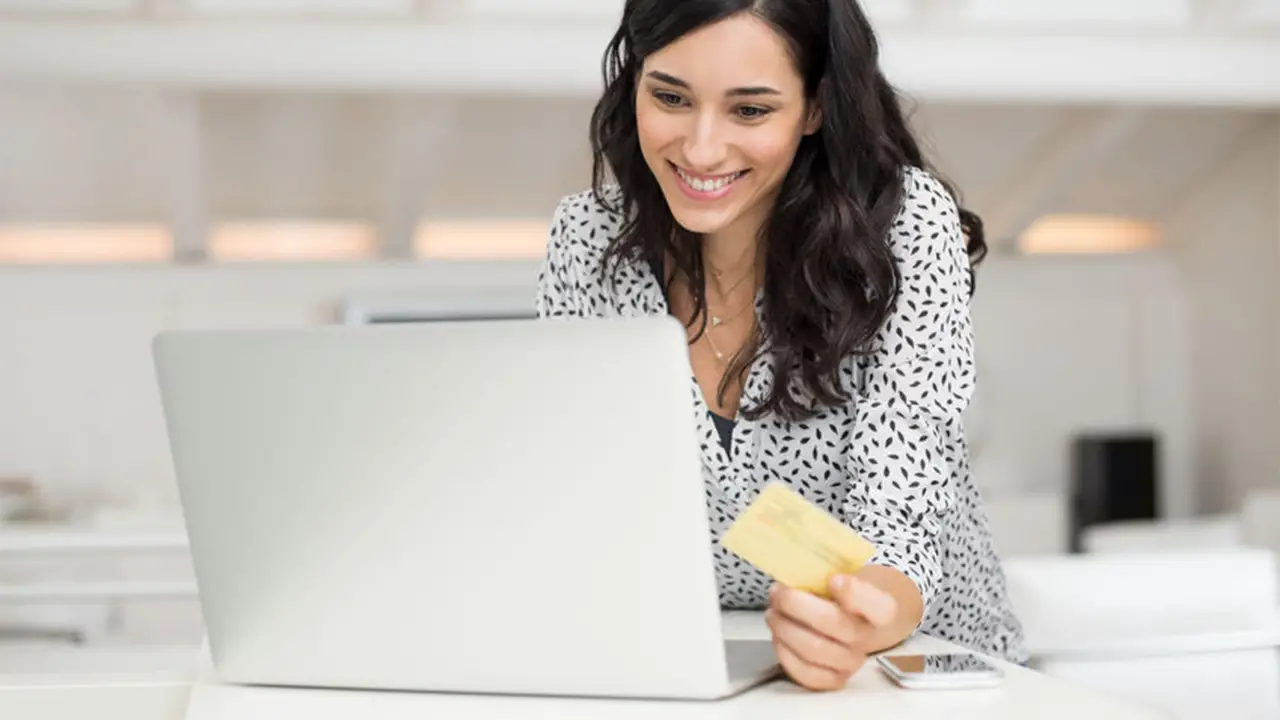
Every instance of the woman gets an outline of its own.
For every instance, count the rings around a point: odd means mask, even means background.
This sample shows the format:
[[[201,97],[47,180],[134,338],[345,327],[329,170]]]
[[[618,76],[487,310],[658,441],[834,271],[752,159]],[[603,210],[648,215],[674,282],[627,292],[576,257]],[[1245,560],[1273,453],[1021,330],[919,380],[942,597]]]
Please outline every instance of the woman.
[[[977,489],[970,477],[961,417],[973,390],[974,368],[970,319],[971,267],[984,253],[980,221],[957,206],[947,187],[930,174],[879,65],[875,36],[856,0],[627,0],[621,26],[605,53],[606,88],[592,116],[591,137],[595,158],[594,189],[566,198],[556,209],[536,304],[541,318],[672,314],[688,326],[695,412],[702,432],[704,470],[721,602],[727,608],[766,608],[779,661],[794,682],[812,689],[841,688],[871,653],[894,646],[917,630],[1014,661],[1024,661],[1019,623],[1011,610]],[[854,577],[833,578],[831,599],[777,586],[717,542],[739,511],[770,481],[781,481],[841,519],[878,547],[875,559]]]

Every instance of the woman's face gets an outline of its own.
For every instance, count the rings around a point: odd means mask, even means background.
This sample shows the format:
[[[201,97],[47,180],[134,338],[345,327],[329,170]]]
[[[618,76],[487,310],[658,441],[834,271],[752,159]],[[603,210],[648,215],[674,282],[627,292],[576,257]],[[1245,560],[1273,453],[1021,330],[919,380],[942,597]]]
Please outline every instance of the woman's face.
[[[784,41],[768,24],[745,12],[688,34],[645,59],[637,87],[636,112],[640,147],[648,165],[660,185],[676,221],[693,233],[714,234],[737,229],[755,234],[767,218],[803,135],[817,131],[819,116],[806,102],[802,80]]]

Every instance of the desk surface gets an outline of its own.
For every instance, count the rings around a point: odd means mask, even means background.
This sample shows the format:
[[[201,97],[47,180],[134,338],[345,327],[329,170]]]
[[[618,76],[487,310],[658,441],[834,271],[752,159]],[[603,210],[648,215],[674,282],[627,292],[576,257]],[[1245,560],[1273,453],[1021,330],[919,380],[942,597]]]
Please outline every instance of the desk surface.
[[[215,693],[221,716],[249,720],[297,716],[318,720],[359,717],[395,720],[436,716],[462,719],[500,717],[569,720],[627,720],[660,717],[664,720],[741,719],[801,717],[811,720],[881,717],[897,720],[1024,719],[1144,720],[1166,717],[1158,711],[1076,687],[1026,669],[1000,662],[1008,674],[999,690],[910,692],[896,687],[870,662],[841,693],[810,693],[782,680],[720,702],[621,701],[553,698],[495,697],[462,695],[232,688],[196,683],[194,693]],[[0,717],[46,720],[90,716],[104,720],[183,720],[194,683],[186,672],[87,677],[0,678]],[[726,621],[726,634],[734,638],[768,637],[757,616],[739,615]],[[902,651],[947,651],[955,648],[939,640],[922,637],[911,640]]]

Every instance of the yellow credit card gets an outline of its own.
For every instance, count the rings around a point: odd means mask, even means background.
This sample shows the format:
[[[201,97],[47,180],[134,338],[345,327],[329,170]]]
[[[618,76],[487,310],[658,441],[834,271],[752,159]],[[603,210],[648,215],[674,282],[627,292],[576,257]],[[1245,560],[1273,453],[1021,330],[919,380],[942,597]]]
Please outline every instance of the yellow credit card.
[[[830,597],[829,582],[837,574],[855,574],[875,555],[875,547],[837,519],[806,500],[784,484],[775,482],[767,486],[750,506],[738,517],[722,539],[722,545],[783,585],[825,597]]]

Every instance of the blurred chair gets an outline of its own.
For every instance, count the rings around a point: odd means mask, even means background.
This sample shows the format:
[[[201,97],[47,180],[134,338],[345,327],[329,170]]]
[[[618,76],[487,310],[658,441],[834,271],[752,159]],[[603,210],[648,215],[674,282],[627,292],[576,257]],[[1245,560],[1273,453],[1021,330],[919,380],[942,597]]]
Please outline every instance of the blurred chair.
[[[1275,558],[1271,552],[1244,548],[1217,550],[1011,558],[1004,561],[1011,599],[1024,624],[1034,667],[1052,676],[1167,709],[1180,720],[1227,717],[1242,720],[1280,717],[1280,629]]]

